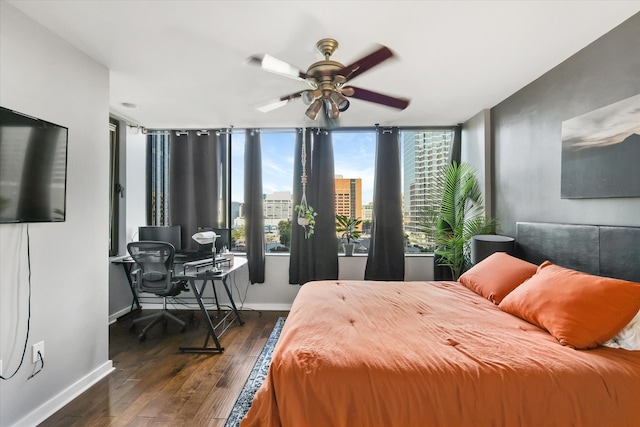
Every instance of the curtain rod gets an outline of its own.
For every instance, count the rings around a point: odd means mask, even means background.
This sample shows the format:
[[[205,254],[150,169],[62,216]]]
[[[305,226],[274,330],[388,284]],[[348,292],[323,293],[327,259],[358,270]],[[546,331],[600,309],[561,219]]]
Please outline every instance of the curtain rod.
[[[322,131],[330,130],[334,132],[360,132],[375,131],[378,127],[382,129],[396,127],[401,131],[447,130],[451,130],[459,125],[451,125],[445,126],[439,125],[437,126],[383,126],[361,127],[344,127],[333,129],[314,127],[310,127],[306,129],[316,129]],[[208,135],[214,131],[216,135],[225,134],[237,134],[242,133],[251,128],[241,129],[235,129],[232,127],[227,129],[182,129],[178,130],[172,129],[148,129],[142,128],[142,132],[147,135],[168,135],[175,131],[178,136],[188,134],[195,131],[198,136],[203,135]],[[298,127],[294,128],[260,128],[254,129],[261,133],[266,134],[278,134],[297,133],[301,128]]]

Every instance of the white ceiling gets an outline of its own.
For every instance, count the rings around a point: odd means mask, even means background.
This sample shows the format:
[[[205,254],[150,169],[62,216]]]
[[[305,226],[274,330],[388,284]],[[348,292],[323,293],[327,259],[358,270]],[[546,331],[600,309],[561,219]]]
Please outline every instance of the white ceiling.
[[[305,70],[312,63],[323,58],[314,47],[319,38],[336,38],[340,45],[332,59],[346,65],[370,52],[377,43],[388,46],[398,55],[352,80],[354,85],[392,95],[412,98],[410,106],[402,112],[360,100],[352,100],[349,110],[341,114],[341,126],[404,125],[447,125],[463,122],[485,108],[491,108],[639,11],[640,0],[630,1],[221,1],[135,0],[7,0],[12,5],[110,69],[110,111],[146,128],[277,127],[314,126],[304,115],[306,107],[299,99],[275,111],[263,114],[254,108],[261,102],[307,88],[305,83],[261,71],[258,67],[242,64],[248,56],[265,52]],[[139,105],[136,109],[124,108],[122,102]]]

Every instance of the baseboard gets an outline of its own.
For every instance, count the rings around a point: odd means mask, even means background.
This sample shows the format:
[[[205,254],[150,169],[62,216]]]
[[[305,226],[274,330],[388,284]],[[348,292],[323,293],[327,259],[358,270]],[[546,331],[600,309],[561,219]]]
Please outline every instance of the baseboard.
[[[109,315],[108,322],[110,324],[115,323],[118,319],[119,318],[127,314],[131,311],[131,307],[127,307]]]
[[[110,359],[102,365],[64,390],[54,397],[37,408],[18,422],[12,427],[30,427],[38,425],[89,388],[115,370]]]
[[[241,310],[264,311],[290,311],[292,304],[280,303],[257,303],[255,304],[245,304],[242,308],[238,307]]]
[[[291,304],[281,303],[259,303],[255,304],[246,304],[243,306],[238,306],[238,310],[243,311],[290,311],[291,307]],[[168,305],[169,310],[201,310],[195,302],[191,304],[178,305],[174,306],[170,304]],[[116,322],[121,317],[129,313],[131,308],[126,308],[109,315],[109,324]],[[162,303],[142,303],[142,309],[157,310],[162,309]],[[208,304],[205,306],[210,310],[215,310],[215,306]]]

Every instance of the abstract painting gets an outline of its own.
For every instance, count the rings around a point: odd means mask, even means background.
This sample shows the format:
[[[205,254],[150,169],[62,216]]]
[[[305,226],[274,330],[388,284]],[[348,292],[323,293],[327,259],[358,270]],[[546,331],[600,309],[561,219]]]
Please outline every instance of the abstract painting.
[[[624,197],[640,197],[640,94],[565,121],[562,126],[561,198],[601,198]]]

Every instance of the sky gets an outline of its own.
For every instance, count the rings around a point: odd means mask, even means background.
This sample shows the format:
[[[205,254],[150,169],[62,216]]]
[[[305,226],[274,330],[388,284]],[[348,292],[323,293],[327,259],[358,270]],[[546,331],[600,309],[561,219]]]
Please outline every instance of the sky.
[[[372,201],[375,151],[375,132],[333,132],[335,175],[341,175],[345,178],[362,178],[363,206]],[[293,185],[293,173],[294,161],[301,161],[294,158],[294,147],[295,133],[291,131],[283,131],[279,134],[274,131],[262,131],[262,142],[263,193],[268,194],[278,191],[292,191]],[[244,133],[234,133],[232,137],[232,201],[243,201]]]

